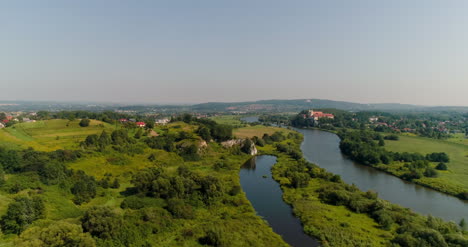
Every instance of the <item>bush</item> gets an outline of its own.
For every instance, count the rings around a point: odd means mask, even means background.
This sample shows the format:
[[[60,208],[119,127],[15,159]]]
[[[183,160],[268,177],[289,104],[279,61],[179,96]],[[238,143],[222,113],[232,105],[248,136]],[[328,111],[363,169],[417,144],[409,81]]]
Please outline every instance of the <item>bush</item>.
[[[219,229],[215,228],[209,229],[211,230],[206,231],[206,235],[203,237],[199,239],[199,243],[203,245],[207,245],[219,247],[217,246],[226,246],[228,245],[227,241],[223,238],[222,233]]]
[[[436,166],[437,171],[438,170],[448,170],[448,168],[446,164],[442,162],[440,163]]]
[[[383,138],[386,140],[395,140],[395,141],[399,140],[399,136],[394,134],[390,135],[388,135]]]
[[[90,120],[88,119],[82,119],[79,123],[80,126],[83,127],[88,127],[90,124]]]
[[[38,226],[27,229],[26,231],[22,233],[17,243],[19,247],[20,246],[36,246],[40,247],[44,246],[53,247],[92,247],[96,246],[94,239],[88,233],[84,233],[81,226],[69,223],[63,221],[59,221],[52,224],[44,228]]]
[[[424,172],[424,176],[429,177],[437,177],[437,172],[434,168],[428,167]]]
[[[192,206],[185,204],[185,202],[181,199],[174,198],[167,200],[167,209],[175,218],[192,219],[196,216],[193,210]]]
[[[428,154],[426,155],[426,159],[432,162],[444,162],[446,163],[450,161],[449,157],[446,153],[442,152],[438,153],[434,153]]]

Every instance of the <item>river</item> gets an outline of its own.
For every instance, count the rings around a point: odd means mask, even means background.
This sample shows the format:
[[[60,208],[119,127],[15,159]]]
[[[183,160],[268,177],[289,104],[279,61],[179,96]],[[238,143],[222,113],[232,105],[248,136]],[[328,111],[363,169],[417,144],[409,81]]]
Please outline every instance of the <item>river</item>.
[[[373,190],[378,193],[379,197],[404,207],[410,208],[416,212],[426,215],[436,216],[449,221],[451,220],[457,223],[463,218],[468,219],[468,202],[459,199],[425,187],[408,182],[386,173],[373,168],[358,164],[343,156],[339,148],[339,144],[340,140],[338,136],[332,133],[318,130],[300,129],[296,130],[304,135],[304,140],[301,146],[301,150],[307,160],[314,163],[330,172],[340,175],[343,180],[349,184],[354,184],[363,191]]]
[[[306,246],[313,247],[319,245],[317,241],[304,233],[300,220],[293,215],[292,208],[282,200],[282,191],[278,183],[272,177],[271,172],[271,168],[276,162],[276,156],[261,155],[253,158],[243,165],[240,172],[240,181],[243,190],[259,216],[263,217],[269,224],[275,232],[282,236],[283,239],[292,246],[299,247]]]

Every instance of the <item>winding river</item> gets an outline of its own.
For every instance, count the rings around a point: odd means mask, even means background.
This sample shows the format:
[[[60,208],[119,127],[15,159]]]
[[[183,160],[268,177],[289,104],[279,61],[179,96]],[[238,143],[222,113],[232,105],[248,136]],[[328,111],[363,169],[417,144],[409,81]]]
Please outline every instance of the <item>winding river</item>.
[[[311,247],[318,246],[318,242],[314,239],[303,232],[302,226],[300,220],[293,215],[292,208],[282,200],[282,191],[278,183],[272,177],[271,172],[271,168],[276,162],[276,157],[267,155],[261,155],[251,159],[242,166],[240,173],[240,181],[243,190],[259,216],[263,217],[269,224],[275,232],[282,236],[283,239],[292,246],[298,247],[307,246]]]
[[[463,218],[468,219],[468,202],[459,199],[422,186],[407,182],[391,175],[373,168],[358,164],[343,156],[339,148],[340,139],[337,135],[325,131],[306,129],[295,129],[304,135],[304,140],[300,147],[305,158],[330,172],[337,174],[348,184],[354,184],[363,191],[371,190],[377,192],[380,198],[413,210],[421,214],[435,216],[450,221],[458,222]],[[241,186],[258,214],[267,221],[275,232],[282,236],[285,241],[293,246],[318,246],[318,242],[304,233],[299,219],[293,216],[291,207],[282,200],[282,192],[278,183],[271,178],[271,167],[277,162],[274,156],[263,155],[253,158],[242,167],[240,174]],[[250,118],[244,120],[258,121],[258,118]]]
[[[354,184],[363,191],[371,190],[376,191],[381,198],[408,208],[422,214],[435,216],[449,221],[451,220],[458,223],[462,218],[468,219],[468,202],[459,199],[425,187],[404,181],[396,177],[370,167],[358,164],[343,156],[339,148],[340,138],[336,135],[325,131],[304,129],[296,129],[304,135],[304,140],[301,146],[301,150],[307,160],[314,163],[330,172],[340,175],[345,182],[349,184]]]

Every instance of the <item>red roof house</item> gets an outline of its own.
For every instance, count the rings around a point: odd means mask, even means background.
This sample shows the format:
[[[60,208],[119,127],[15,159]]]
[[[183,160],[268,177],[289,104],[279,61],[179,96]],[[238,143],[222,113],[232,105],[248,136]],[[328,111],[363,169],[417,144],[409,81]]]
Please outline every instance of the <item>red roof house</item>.
[[[139,127],[145,127],[146,126],[145,122],[136,122],[136,125]]]

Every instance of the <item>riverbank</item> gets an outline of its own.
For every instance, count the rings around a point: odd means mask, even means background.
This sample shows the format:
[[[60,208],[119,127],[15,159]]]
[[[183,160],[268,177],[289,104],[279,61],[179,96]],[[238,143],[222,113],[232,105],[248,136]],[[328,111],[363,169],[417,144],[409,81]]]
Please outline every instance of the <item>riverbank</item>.
[[[368,165],[368,166],[396,177],[408,182],[432,189],[463,200],[468,200],[468,167],[464,164],[468,164],[468,147],[462,144],[443,141],[421,137],[416,137],[400,135],[400,140],[396,141],[386,140],[384,148],[390,151],[399,152],[411,152],[420,153],[424,155],[433,152],[447,152],[452,160],[448,163],[449,171],[438,171],[438,177],[423,177],[419,179],[405,179],[403,168],[406,163],[400,162],[393,162],[387,165],[385,164]],[[297,128],[305,130],[318,130],[336,134],[339,131],[313,127],[307,128]],[[437,164],[433,162],[432,167],[435,167]]]
[[[272,170],[274,179],[279,182],[283,191],[283,199],[293,207],[295,215],[299,217],[306,233],[317,238],[326,246],[388,246],[391,242],[403,244],[407,241],[417,241],[428,246],[457,246],[452,244],[453,241],[461,241],[465,244],[468,244],[467,236],[462,234],[454,223],[447,223],[435,218],[418,215],[407,209],[377,198],[377,194],[360,192],[356,187],[347,185],[337,177],[321,168],[301,160],[296,160],[287,154],[277,151],[271,146],[259,148],[260,154],[268,154],[277,156],[277,163]],[[454,240],[444,232],[439,232],[427,222],[436,221],[438,225],[451,229],[453,234],[458,234],[458,239]],[[424,240],[416,240],[422,233],[431,230],[439,242],[435,243]],[[299,187],[296,180],[301,177],[305,179],[304,173],[312,178]],[[288,143],[298,152],[300,141],[292,142],[288,140],[282,144]],[[403,229],[408,228],[403,235],[399,229]]]

